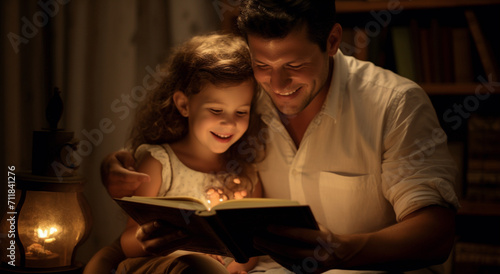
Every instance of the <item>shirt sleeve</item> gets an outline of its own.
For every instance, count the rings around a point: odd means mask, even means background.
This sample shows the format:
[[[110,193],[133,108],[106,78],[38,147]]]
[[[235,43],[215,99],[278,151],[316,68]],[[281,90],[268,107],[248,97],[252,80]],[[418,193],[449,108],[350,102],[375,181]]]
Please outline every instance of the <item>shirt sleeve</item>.
[[[170,188],[172,180],[172,169],[169,155],[166,151],[165,147],[158,145],[142,144],[137,148],[134,156],[137,162],[143,157],[149,153],[154,158],[159,161],[162,165],[162,183],[159,190],[158,195],[160,197],[164,196]]]
[[[447,148],[447,136],[440,126],[434,109],[429,99],[423,90],[419,88],[414,88],[407,91],[398,92],[389,108],[388,118],[384,135],[383,148],[382,176],[384,196],[392,204],[399,221],[409,214],[421,208],[431,205],[438,205],[457,209],[459,205],[454,186],[458,174],[456,165]]]

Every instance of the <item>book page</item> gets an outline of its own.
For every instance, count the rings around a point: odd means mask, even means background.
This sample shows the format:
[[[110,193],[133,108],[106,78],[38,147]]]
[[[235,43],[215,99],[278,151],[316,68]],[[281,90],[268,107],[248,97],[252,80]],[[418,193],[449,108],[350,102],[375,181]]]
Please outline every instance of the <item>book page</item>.
[[[283,199],[259,198],[243,198],[245,199],[223,201],[212,208],[214,210],[230,209],[247,208],[261,208],[276,207],[293,206],[297,206],[300,204],[296,201],[289,200]]]
[[[189,210],[200,211],[208,210],[201,200],[197,199],[197,198],[185,196],[156,197],[131,196],[133,197],[124,197],[120,200],[137,202],[145,204],[156,205],[160,206],[176,208]]]

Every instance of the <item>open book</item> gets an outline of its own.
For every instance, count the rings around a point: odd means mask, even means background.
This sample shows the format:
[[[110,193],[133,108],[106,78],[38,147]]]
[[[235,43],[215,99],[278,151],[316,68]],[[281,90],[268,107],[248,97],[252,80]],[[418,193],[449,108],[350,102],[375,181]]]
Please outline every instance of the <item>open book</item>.
[[[190,197],[144,197],[134,196],[114,199],[137,223],[141,224],[155,220],[162,220],[186,231],[194,238],[181,249],[233,257],[237,261],[244,264],[250,257],[264,255],[253,247],[253,239],[255,235],[266,231],[267,226],[271,224],[307,228],[318,229],[318,225],[308,205],[301,205],[297,202],[288,200],[261,198],[248,198],[237,200],[229,200],[220,203],[209,210],[201,201]]]

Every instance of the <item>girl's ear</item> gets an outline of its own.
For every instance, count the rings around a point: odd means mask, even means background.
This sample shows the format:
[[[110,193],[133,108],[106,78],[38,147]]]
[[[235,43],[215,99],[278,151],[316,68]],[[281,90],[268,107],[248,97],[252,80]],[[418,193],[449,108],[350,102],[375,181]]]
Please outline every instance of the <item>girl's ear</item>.
[[[173,100],[178,110],[183,117],[188,117],[189,115],[189,108],[188,104],[189,100],[187,96],[181,91],[176,91],[173,95]]]

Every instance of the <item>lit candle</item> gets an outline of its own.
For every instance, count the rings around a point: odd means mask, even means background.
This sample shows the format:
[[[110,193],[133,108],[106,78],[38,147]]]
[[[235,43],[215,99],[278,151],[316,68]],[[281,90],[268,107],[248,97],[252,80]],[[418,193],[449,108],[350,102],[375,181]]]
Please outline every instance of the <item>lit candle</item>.
[[[40,228],[38,228],[38,238],[43,240],[43,246],[45,246],[45,243],[50,243],[55,241],[55,237],[52,236],[58,231],[57,228],[53,227],[51,227],[51,228],[47,230],[48,229],[43,230]],[[50,237],[51,236],[53,237]]]
[[[54,227],[50,227],[49,229],[44,229],[40,228],[36,229],[36,234],[38,239],[36,243],[31,244],[27,249],[27,255],[30,255],[40,257],[44,257],[53,253],[49,250],[46,250],[46,244],[54,242],[56,240],[55,235],[58,231],[58,229]]]

